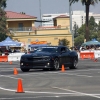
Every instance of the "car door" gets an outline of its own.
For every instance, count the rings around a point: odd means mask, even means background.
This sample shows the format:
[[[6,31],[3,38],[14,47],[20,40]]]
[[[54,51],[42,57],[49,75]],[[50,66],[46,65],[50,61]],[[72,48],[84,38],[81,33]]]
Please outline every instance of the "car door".
[[[66,48],[65,47],[61,47],[60,50],[60,62],[61,64],[65,64],[66,60],[65,61],[66,57]]]
[[[66,66],[67,65],[70,63],[70,51],[66,46],[65,49],[66,47],[65,58],[65,62],[64,60]]]

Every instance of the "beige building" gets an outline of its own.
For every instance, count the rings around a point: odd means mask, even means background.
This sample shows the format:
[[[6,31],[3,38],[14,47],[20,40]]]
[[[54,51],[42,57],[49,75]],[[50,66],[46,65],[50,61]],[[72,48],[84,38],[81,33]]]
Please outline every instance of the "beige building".
[[[70,40],[70,44],[69,47],[73,46],[72,45],[72,35],[69,31],[70,21],[68,20],[70,20],[68,16],[62,15],[57,17],[53,19],[54,21],[54,27],[35,27],[35,24],[33,24],[37,21],[37,17],[32,16],[24,14],[14,12],[10,11],[7,11],[7,27],[10,31],[10,35],[11,34],[13,39],[16,40],[21,41],[19,42],[24,42],[26,44],[30,44],[30,42],[38,40],[39,41],[47,41],[48,44],[54,45],[58,45],[59,38],[60,39],[66,38],[69,42]]]

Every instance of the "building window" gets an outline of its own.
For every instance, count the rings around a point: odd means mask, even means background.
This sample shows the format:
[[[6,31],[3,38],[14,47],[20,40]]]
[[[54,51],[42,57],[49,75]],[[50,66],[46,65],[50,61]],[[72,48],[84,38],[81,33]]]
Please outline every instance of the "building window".
[[[19,23],[18,26],[18,31],[23,31],[23,23]]]

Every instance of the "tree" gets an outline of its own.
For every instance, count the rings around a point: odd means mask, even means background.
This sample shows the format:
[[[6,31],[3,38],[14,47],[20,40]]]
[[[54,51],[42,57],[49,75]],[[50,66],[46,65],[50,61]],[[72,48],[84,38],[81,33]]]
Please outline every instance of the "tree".
[[[99,21],[97,30],[98,32],[98,36],[97,40],[100,41],[100,21]]]
[[[8,18],[6,16],[6,12],[4,10],[6,7],[6,0],[0,0],[0,41],[4,40],[7,36],[6,20]]]
[[[70,42],[66,39],[65,38],[63,39],[59,39],[58,45],[61,45],[68,46]]]
[[[0,8],[4,9],[5,7],[6,9],[6,1],[8,0],[0,0]]]
[[[75,21],[73,28],[73,30],[74,38],[78,36],[78,34],[77,30],[79,29],[77,24],[76,23]]]
[[[85,35],[86,41],[89,41],[89,29],[88,24],[89,26],[88,22],[89,18],[89,9],[90,5],[96,5],[94,4],[99,2],[97,1],[100,1],[100,0],[73,0],[69,0],[70,4],[71,6],[71,4],[76,2],[81,1],[84,6],[85,4],[86,12],[86,30]]]
[[[90,33],[89,38],[91,40],[94,38],[98,40],[100,40],[100,34],[99,30],[98,30],[100,25],[96,25],[98,24],[96,23],[94,17],[92,17],[94,16],[90,17],[89,24]],[[76,46],[82,44],[83,43],[85,38],[84,39],[85,29],[85,24],[84,24],[77,30],[78,36],[73,40],[75,40],[75,44]]]
[[[97,31],[98,27],[98,26],[96,22],[95,21],[94,17],[92,16],[89,21],[89,28],[90,32],[89,37],[90,40],[94,38],[95,38],[97,39],[98,35],[97,37],[98,33],[98,29]]]
[[[75,38],[75,46],[80,46],[83,42],[84,44],[84,35],[79,35],[79,36]]]

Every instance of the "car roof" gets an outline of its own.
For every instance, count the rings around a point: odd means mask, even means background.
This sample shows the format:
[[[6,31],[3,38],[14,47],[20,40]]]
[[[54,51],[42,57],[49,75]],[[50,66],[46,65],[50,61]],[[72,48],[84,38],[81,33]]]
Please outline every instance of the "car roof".
[[[42,46],[45,47],[67,47],[65,46],[60,45],[58,46]]]

